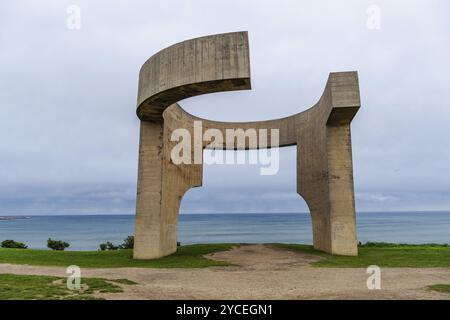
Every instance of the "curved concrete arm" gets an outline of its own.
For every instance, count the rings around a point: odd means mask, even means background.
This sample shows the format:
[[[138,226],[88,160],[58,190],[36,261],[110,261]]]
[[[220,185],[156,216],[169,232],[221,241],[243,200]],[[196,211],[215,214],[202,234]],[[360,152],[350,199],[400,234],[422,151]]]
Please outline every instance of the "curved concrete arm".
[[[302,112],[287,117],[271,120],[248,122],[223,122],[204,119],[190,114],[183,109],[179,104],[175,103],[167,109],[163,115],[165,119],[176,119],[175,125],[169,120],[167,124],[173,131],[177,127],[184,127],[192,129],[193,121],[201,121],[203,130],[212,129],[217,129],[221,131],[222,136],[226,137],[226,130],[233,130],[242,129],[245,131],[249,129],[254,129],[257,131],[263,129],[267,130],[268,137],[270,140],[271,129],[277,129],[279,132],[279,147],[285,147],[302,143],[298,139],[299,132],[306,128],[308,123],[313,116],[318,123],[315,127],[335,126],[340,125],[349,124],[360,107],[360,103],[358,77],[356,72],[330,73],[327,83],[320,99],[314,106]],[[234,143],[233,149],[245,149],[260,148],[259,141],[256,146],[250,146],[247,138],[244,147],[240,146]],[[222,145],[204,143],[204,147],[211,149],[216,148],[223,149],[227,147],[226,143],[224,140]],[[266,143],[261,148],[267,148]]]
[[[197,38],[178,43],[160,51],[148,59],[140,69],[137,108],[137,115],[142,120],[161,120],[163,111],[170,105],[183,99],[198,95],[222,91],[242,90],[251,88],[250,79],[250,70],[248,36],[247,32],[234,32]]]

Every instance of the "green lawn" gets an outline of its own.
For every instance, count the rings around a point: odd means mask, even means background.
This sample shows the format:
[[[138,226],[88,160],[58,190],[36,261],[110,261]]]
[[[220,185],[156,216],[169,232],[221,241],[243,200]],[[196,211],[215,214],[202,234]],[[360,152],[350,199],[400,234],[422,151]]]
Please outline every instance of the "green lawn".
[[[314,267],[362,267],[366,268],[370,265],[376,265],[380,267],[450,267],[450,246],[444,245],[429,244],[417,245],[403,244],[381,243],[369,243],[358,247],[359,252],[357,257],[335,256],[316,250],[312,246],[297,244],[272,244],[276,247],[304,252],[321,256],[323,260],[311,263]]]
[[[109,280],[98,278],[82,278],[81,284],[84,289],[80,291],[74,290],[68,290],[66,282],[66,278],[47,276],[25,275],[0,274],[0,300],[69,300],[78,299],[87,300],[96,299],[93,293],[112,293],[123,292],[123,289],[114,283],[131,285],[136,283],[126,279]]]
[[[233,244],[196,244],[196,245],[179,246],[177,252],[169,256],[153,260],[136,260],[132,259],[132,250],[94,251],[57,251],[43,250],[21,249],[8,249],[0,248],[0,263],[23,264],[49,266],[63,266],[76,265],[82,268],[109,268],[132,267],[165,268],[199,268],[213,266],[221,266],[230,265],[226,262],[208,259],[202,256],[214,252],[228,250],[239,245]]]
[[[450,284],[438,284],[429,286],[428,285],[428,289],[440,292],[449,293],[450,295]]]
[[[18,249],[0,249],[0,263],[22,264],[66,267],[70,265],[76,265],[83,268],[109,268],[132,267],[163,268],[198,268],[214,266],[223,266],[230,265],[226,262],[208,259],[203,256],[207,254],[231,249],[238,244],[197,244],[179,247],[176,253],[163,258],[152,260],[132,260],[132,250],[98,251],[61,251]],[[369,243],[359,247],[359,256],[355,257],[335,256],[316,250],[312,246],[297,244],[271,244],[277,247],[292,250],[296,250],[320,256],[324,259],[311,264],[315,267],[366,267],[370,265],[376,265],[382,267],[450,267],[450,246],[429,244],[417,245],[382,243]]]

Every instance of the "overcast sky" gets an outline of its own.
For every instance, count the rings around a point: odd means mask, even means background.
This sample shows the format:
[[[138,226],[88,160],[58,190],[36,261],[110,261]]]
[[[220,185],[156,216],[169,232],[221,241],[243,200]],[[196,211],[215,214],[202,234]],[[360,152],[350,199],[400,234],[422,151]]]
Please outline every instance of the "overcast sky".
[[[357,211],[450,210],[450,3],[446,1],[361,1],[241,1],[144,1],[16,0],[0,2],[0,215],[17,214],[51,214],[134,213],[136,188],[139,122],[135,114],[138,73],[146,59],[164,47],[190,38],[218,33],[247,30],[249,34],[252,82],[252,90],[201,96],[182,101],[181,105],[189,112],[207,119],[249,121],[287,116],[306,109],[316,102],[324,88],[329,72],[355,70],[359,72],[362,106],[352,124],[354,170]],[[307,212],[306,204],[295,191],[295,147],[281,150],[280,174],[260,177],[258,166],[209,165],[204,167],[203,187],[190,190],[183,199],[181,213],[204,212]],[[81,29],[67,29],[67,7],[73,4],[81,8]],[[373,9],[375,4],[381,11],[379,29],[373,27]]]

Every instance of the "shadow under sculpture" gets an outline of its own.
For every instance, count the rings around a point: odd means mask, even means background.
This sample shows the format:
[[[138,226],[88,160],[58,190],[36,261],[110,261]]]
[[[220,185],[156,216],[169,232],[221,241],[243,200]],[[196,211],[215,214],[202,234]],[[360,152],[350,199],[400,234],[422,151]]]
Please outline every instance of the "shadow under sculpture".
[[[172,131],[181,128],[189,130],[193,136],[193,121],[202,121],[203,129],[216,128],[225,135],[225,129],[267,129],[269,134],[271,129],[279,129],[279,147],[297,145],[297,191],[307,203],[312,219],[314,248],[338,255],[357,255],[355,212],[350,123],[360,106],[358,79],[357,72],[346,72],[330,73],[324,92],[318,102],[309,109],[289,117],[273,120],[241,123],[209,121],[188,114],[176,103],[181,99],[214,92],[251,89],[248,36],[246,31],[208,36],[189,40],[171,46],[157,53],[147,60],[140,70],[137,115],[141,119],[134,252],[134,259],[154,259],[174,253],[177,248],[177,230],[180,201],[188,189],[202,185],[202,158],[198,164],[174,164],[171,160],[171,150],[178,143],[171,140]],[[207,145],[201,138],[199,142],[204,149]],[[255,148],[246,141],[245,149]]]

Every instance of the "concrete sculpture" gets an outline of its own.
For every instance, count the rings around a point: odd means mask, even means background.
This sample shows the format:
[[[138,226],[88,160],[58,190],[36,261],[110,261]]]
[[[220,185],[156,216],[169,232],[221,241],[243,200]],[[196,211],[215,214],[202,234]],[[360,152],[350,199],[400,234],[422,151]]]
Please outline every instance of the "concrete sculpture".
[[[184,164],[174,164],[170,155],[175,143],[170,138],[174,130],[182,127],[192,132],[194,121],[202,121],[204,128],[215,128],[222,131],[232,128],[279,129],[279,147],[297,145],[297,191],[308,204],[312,219],[314,248],[338,255],[357,255],[357,250],[350,123],[360,106],[358,79],[357,72],[339,72],[330,74],[323,93],[318,102],[309,109],[289,117],[275,120],[243,123],[232,123],[204,120],[188,114],[176,103],[182,99],[212,92],[251,89],[248,36],[246,31],[208,36],[185,41],[169,47],[157,53],[145,62],[140,71],[137,110],[137,114],[141,122],[134,255],[134,259],[151,259],[169,255],[177,250],[177,227],[180,202],[186,191],[202,185],[202,163]],[[268,145],[247,145],[243,148],[264,148]],[[204,149],[208,145],[201,140],[201,145]],[[232,149],[240,149],[235,144]]]

